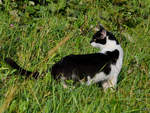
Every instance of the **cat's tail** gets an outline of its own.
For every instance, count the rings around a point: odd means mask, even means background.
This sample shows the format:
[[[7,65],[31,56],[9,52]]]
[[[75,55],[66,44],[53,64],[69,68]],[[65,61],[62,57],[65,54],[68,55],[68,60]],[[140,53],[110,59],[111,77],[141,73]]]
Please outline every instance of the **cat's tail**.
[[[21,75],[25,75],[26,77],[30,77],[31,76],[36,79],[38,78],[39,74],[39,72],[36,72],[28,71],[19,66],[15,61],[10,58],[6,58],[4,59],[6,63],[10,65],[11,67],[17,70],[20,74]]]

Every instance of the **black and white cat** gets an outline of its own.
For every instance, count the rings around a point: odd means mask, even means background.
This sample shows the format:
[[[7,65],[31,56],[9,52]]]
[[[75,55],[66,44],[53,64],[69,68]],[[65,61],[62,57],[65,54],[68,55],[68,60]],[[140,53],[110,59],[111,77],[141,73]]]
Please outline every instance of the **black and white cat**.
[[[70,55],[65,57],[61,60],[52,66],[52,72],[51,72],[55,79],[60,79],[58,78],[65,79],[72,79],[76,81],[78,81],[84,78],[86,79],[87,86],[88,85],[95,83],[101,82],[104,89],[106,89],[110,87],[115,87],[117,82],[118,75],[122,67],[123,57],[123,50],[120,45],[116,39],[113,34],[107,31],[100,25],[100,30],[95,33],[90,43],[94,47],[101,49],[102,50],[98,53],[81,55]]]
[[[123,50],[120,45],[116,39],[113,34],[107,31],[100,25],[100,29],[94,34],[92,39],[90,43],[91,43],[92,46],[100,49],[101,51],[98,53],[89,54],[75,55],[70,55],[63,58],[55,64],[53,65],[51,71],[51,75],[55,78],[53,79],[59,80],[57,79],[66,80],[71,79],[75,81],[79,81],[83,79],[87,80],[86,81],[86,84],[89,85],[96,83],[101,82],[104,89],[106,89],[110,87],[115,87],[117,83],[117,81],[118,75],[122,67],[123,57]],[[33,73],[29,71],[27,71],[23,69],[19,66],[12,60],[9,58],[7,58],[4,60],[14,68],[18,70],[20,70],[21,74],[25,74],[27,76],[32,75],[36,79],[39,74],[38,72]]]

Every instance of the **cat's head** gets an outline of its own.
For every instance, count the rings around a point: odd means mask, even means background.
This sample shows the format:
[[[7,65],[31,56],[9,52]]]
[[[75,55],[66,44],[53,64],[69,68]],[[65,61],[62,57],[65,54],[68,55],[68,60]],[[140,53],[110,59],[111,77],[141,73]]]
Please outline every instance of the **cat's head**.
[[[99,25],[99,29],[97,29],[97,31],[93,36],[92,40],[90,42],[92,46],[98,48],[102,49],[117,45],[119,44],[114,35],[110,32],[106,31],[102,25]]]

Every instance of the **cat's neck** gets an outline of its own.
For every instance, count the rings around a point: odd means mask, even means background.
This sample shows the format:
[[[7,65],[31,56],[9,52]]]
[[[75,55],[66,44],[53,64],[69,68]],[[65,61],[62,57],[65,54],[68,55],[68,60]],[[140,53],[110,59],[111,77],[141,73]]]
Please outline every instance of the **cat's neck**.
[[[121,52],[123,51],[120,45],[119,44],[113,47],[102,48],[100,49],[100,53],[106,53],[108,51],[113,51],[117,49],[120,53]]]
[[[107,44],[103,46],[100,47],[101,52],[100,50],[101,53],[106,53],[108,51],[113,51],[117,49],[121,54],[123,51],[119,43],[118,45],[117,42],[113,40],[108,40]]]

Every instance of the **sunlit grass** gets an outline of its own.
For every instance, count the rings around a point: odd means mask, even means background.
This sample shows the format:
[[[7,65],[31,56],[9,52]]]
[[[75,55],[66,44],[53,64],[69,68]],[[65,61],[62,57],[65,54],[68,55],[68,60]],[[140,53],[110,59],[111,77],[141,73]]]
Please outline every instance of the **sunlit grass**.
[[[24,113],[28,112],[30,113],[34,112],[72,113],[121,113],[119,112],[128,113],[146,113],[150,111],[150,48],[150,29],[149,4],[146,0],[140,1],[133,0],[129,1],[123,0],[121,1],[117,0],[112,3],[108,0],[101,0],[100,2],[97,0],[91,1],[87,0],[75,1],[71,0],[65,4],[65,2],[52,2],[45,6],[39,5],[35,6],[29,5],[22,7],[15,7],[16,3],[5,2],[5,4],[0,6],[0,82],[0,112],[10,113],[19,112]],[[75,84],[75,88],[71,83],[68,89],[64,89],[63,86],[52,78],[50,73],[52,65],[63,57],[70,54],[82,54],[98,52],[98,50],[92,47],[89,42],[94,32],[91,26],[96,26],[98,22],[99,22],[116,36],[124,50],[124,61],[122,70],[119,76],[119,79],[116,91],[112,92],[111,91],[103,92],[103,89],[97,85],[88,86]],[[9,67],[3,60],[6,57],[12,57],[18,64],[26,69],[34,71],[36,70],[40,72],[47,70],[44,77],[37,80],[31,79],[33,78],[27,79],[21,77],[15,73],[16,71]]]

